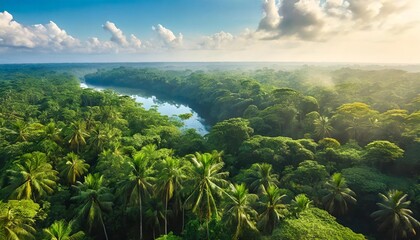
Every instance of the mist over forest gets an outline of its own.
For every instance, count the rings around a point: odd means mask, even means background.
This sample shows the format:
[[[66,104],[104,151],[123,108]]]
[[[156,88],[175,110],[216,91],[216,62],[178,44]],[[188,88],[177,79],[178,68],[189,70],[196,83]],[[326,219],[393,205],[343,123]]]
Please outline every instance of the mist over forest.
[[[0,64],[0,239],[262,239],[417,239],[419,230],[420,190],[420,67],[413,65],[384,66],[376,65],[249,63],[83,63],[77,64]],[[169,101],[187,106],[205,120],[209,128],[206,134],[183,127],[192,114],[164,115],[156,108],[145,109],[143,103],[118,91],[123,88],[136,93],[146,93],[161,102]]]

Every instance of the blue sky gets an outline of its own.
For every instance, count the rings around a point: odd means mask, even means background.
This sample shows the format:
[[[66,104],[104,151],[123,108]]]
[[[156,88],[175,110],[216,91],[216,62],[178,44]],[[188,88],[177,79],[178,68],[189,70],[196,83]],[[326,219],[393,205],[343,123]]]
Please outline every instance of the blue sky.
[[[195,0],[21,0],[0,0],[0,63],[23,62],[78,62],[101,61],[286,61],[319,62],[367,62],[420,63],[420,48],[415,39],[419,39],[420,1],[414,0],[399,1],[389,0]]]
[[[223,30],[234,32],[244,28],[257,25],[262,13],[261,1],[248,0],[154,0],[35,0],[21,0],[17,1],[7,1],[1,5],[0,11],[9,11],[18,22],[28,25],[39,23],[47,23],[52,20],[69,33],[84,38],[94,36],[107,36],[101,27],[106,21],[112,21],[127,32],[147,37],[151,35],[151,26],[158,24],[166,25],[186,34],[209,34]]]

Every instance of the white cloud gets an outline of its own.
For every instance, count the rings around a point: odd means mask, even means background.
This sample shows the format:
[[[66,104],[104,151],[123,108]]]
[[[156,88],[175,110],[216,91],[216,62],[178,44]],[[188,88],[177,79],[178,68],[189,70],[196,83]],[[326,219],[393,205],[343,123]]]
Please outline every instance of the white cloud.
[[[38,48],[48,50],[58,51],[64,49],[76,47],[80,45],[80,41],[67,34],[66,31],[61,29],[55,23],[51,21],[46,25],[38,24],[31,26],[24,26],[13,20],[13,16],[6,11],[0,14],[0,47],[13,48],[26,48],[31,49]]]
[[[375,29],[390,30],[401,27],[401,20],[399,25],[394,19],[409,9],[416,0],[399,1],[389,0],[372,0],[368,1],[364,0],[281,0],[277,3],[276,0],[264,0],[264,16],[260,21],[258,30],[265,38],[272,39],[280,39],[286,37],[293,37],[308,40],[326,40],[338,34],[345,34],[356,31],[362,31]],[[404,25],[409,24],[410,19],[405,19]]]
[[[132,46],[136,48],[140,48],[142,45],[142,44],[141,40],[137,38],[134,34],[131,34],[130,37],[130,42]]]
[[[199,44],[201,48],[206,49],[220,49],[230,45],[235,38],[232,34],[227,32],[222,31],[209,36],[205,36]]]
[[[13,16],[5,10],[3,13],[0,13],[0,46],[7,47],[18,47],[33,48],[35,45],[33,38],[35,37],[31,30],[22,26],[22,25],[13,20]]]
[[[55,23],[52,21],[46,24],[37,24],[29,26],[25,26],[14,20],[11,14],[6,11],[0,13],[0,50],[11,49],[11,51],[18,51],[13,49],[19,49],[27,51],[56,52],[98,53],[123,52],[133,52],[140,51],[142,47],[142,41],[132,34],[127,38],[124,34],[114,23],[108,21],[102,26],[105,30],[111,33],[111,39],[108,41],[102,41],[96,37],[89,38],[87,41],[81,41],[68,34]]]
[[[119,28],[117,28],[115,24],[109,21],[107,21],[103,26],[104,30],[109,31],[111,34],[111,41],[116,43],[121,46],[127,46],[128,44],[127,38]]]
[[[182,33],[179,33],[178,37],[169,29],[166,28],[160,24],[156,25],[158,26],[152,26],[152,30],[156,32],[160,39],[166,46],[171,47],[178,47],[182,46],[183,42],[183,37]]]
[[[280,16],[278,12],[278,7],[275,0],[263,0],[264,17],[261,20],[259,24],[259,29],[273,30],[277,28],[277,27],[280,22]]]
[[[121,50],[127,50],[131,49],[132,50],[139,49],[142,47],[142,43],[140,39],[139,39],[133,34],[131,34],[129,39],[128,40],[122,30],[117,27],[113,22],[108,21],[103,25],[103,29],[111,33],[111,37],[110,41],[118,45],[116,46]]]

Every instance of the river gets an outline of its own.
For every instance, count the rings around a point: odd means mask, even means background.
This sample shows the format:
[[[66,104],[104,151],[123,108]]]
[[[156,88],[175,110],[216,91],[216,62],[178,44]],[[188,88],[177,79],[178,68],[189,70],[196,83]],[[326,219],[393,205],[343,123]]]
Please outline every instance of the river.
[[[95,86],[81,82],[81,88],[91,88],[100,91],[106,89],[110,89],[121,95],[126,95],[132,97],[136,102],[141,103],[144,108],[148,110],[152,108],[156,108],[159,113],[171,117],[175,117],[184,123],[183,130],[191,128],[195,129],[199,134],[203,135],[207,134],[210,127],[206,124],[204,119],[198,115],[195,111],[188,106],[175,101],[171,101],[159,99],[156,96],[150,95],[138,89],[134,89],[117,87],[109,87]],[[181,114],[187,114],[190,113],[193,115],[190,118],[183,120],[178,117]]]

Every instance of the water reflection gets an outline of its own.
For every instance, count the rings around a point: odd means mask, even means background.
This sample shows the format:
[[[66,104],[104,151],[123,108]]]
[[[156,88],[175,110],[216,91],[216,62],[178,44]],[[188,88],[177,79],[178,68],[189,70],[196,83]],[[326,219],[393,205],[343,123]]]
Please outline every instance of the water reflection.
[[[89,85],[85,83],[81,83],[81,88],[91,88],[97,90],[111,89],[117,93],[130,96],[134,98],[136,102],[141,103],[144,108],[148,110],[155,107],[157,111],[163,115],[172,117],[176,117],[185,124],[184,125],[183,129],[194,128],[199,133],[203,135],[208,134],[208,127],[205,123],[205,120],[199,116],[196,112],[192,110],[189,106],[172,101],[166,101],[159,99],[155,96],[148,95],[140,90],[127,88],[111,87],[105,87]],[[192,116],[185,120],[181,120],[178,116],[181,114],[186,114],[191,112]]]

